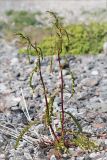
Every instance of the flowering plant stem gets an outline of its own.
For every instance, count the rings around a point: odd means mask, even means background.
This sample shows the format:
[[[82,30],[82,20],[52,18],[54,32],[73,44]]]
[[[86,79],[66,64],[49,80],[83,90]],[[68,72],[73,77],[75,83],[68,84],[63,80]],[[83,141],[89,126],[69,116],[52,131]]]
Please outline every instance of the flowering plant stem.
[[[63,96],[63,89],[64,85],[63,87],[64,83],[63,76],[61,63],[60,58],[60,51],[58,51],[58,59],[60,72],[61,86],[60,85],[61,89],[61,93],[60,91],[61,95],[61,108],[62,118],[61,116],[62,120],[62,124],[61,122],[62,128],[62,137],[64,137],[64,105],[63,101],[64,103]]]
[[[41,82],[43,87],[45,99],[46,109],[47,109],[47,113],[49,116],[49,107],[48,103],[46,90],[44,82],[42,75],[41,69],[41,65],[40,58],[39,59],[39,71]],[[49,121],[49,126],[53,135],[54,135],[55,139],[59,142],[57,135],[56,135],[52,126],[50,122]]]

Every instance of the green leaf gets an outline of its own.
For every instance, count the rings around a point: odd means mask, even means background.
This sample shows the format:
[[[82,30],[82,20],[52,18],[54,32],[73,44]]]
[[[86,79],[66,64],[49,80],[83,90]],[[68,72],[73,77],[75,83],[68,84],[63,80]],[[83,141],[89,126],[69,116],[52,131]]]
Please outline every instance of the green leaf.
[[[72,118],[79,130],[79,132],[83,133],[82,132],[82,128],[78,121],[74,115],[72,113],[68,112],[65,111],[66,115],[67,114]]]
[[[33,125],[38,124],[39,124],[37,120],[33,120],[35,121],[31,121],[25,128],[23,128],[18,137],[16,141],[15,148],[16,150],[19,145],[20,140],[22,140],[24,136]]]

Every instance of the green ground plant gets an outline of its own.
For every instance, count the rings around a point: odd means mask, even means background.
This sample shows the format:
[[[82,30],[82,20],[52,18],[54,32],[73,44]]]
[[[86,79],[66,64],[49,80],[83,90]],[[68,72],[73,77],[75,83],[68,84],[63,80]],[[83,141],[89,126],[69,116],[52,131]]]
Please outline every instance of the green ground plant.
[[[103,45],[106,40],[107,42],[107,23],[105,23],[91,22],[91,23],[87,25],[83,24],[73,24],[65,27],[68,32],[69,38],[69,54],[75,55],[86,54],[96,54],[101,53],[103,49]],[[45,54],[46,55],[51,55],[51,48],[53,47],[52,44],[54,44],[57,38],[57,36],[55,35],[51,36],[48,36],[43,39],[39,44],[39,46]],[[60,54],[64,55],[68,53],[67,50],[67,40],[65,34],[64,36],[64,44],[62,49],[62,53]],[[25,52],[25,50],[21,49],[20,52],[21,53]],[[31,49],[31,51],[33,55],[33,51]]]
[[[103,49],[103,45],[104,43],[107,39],[107,23],[101,23],[93,22],[87,25],[83,24],[73,24],[66,27],[67,30],[69,35],[69,54],[77,55],[84,54],[96,54],[101,53],[101,52]],[[44,53],[46,53],[46,55],[50,55],[51,51],[51,43],[54,43],[56,39],[56,36],[53,37],[49,36],[51,37],[46,37],[40,44],[40,46],[43,50]],[[67,52],[66,51],[66,47],[67,41],[65,38],[65,45],[63,46],[62,53],[64,56]]]
[[[49,137],[51,141],[51,144],[56,151],[57,149],[60,155],[63,153],[68,152],[70,147],[73,146],[78,146],[85,150],[94,150],[98,149],[94,142],[90,140],[88,136],[82,131],[82,128],[75,116],[71,113],[65,111],[64,106],[64,92],[65,90],[64,85],[64,81],[63,70],[61,62],[61,57],[65,43],[65,39],[66,41],[66,51],[69,51],[70,40],[69,39],[69,35],[67,31],[57,17],[55,13],[51,12],[48,12],[49,15],[52,16],[53,20],[53,27],[52,27],[54,34],[55,32],[56,39],[54,43],[52,41],[51,53],[56,54],[58,61],[60,76],[60,84],[59,88],[55,89],[54,90],[53,92],[48,94],[48,89],[45,84],[42,73],[42,61],[44,58],[44,52],[42,52],[42,50],[36,42],[33,44],[30,39],[30,38],[20,33],[16,34],[21,37],[20,38],[26,42],[26,47],[27,54],[30,61],[30,55],[32,55],[32,50],[33,52],[33,56],[36,56],[37,58],[36,64],[31,73],[29,82],[31,87],[34,93],[34,88],[32,84],[32,79],[34,74],[38,73],[40,78],[41,83],[45,100],[45,104],[44,105],[45,109],[45,113],[43,113],[44,121],[43,121],[46,126],[49,130],[52,135],[53,135],[54,139],[52,139],[50,135]],[[57,118],[55,114],[54,113],[54,102],[56,95],[60,95],[61,100],[60,117],[59,121],[60,123],[60,127],[55,130],[53,125],[54,119],[55,118]],[[35,120],[34,122],[29,122],[28,126],[23,129],[22,131],[19,135],[16,142],[15,148],[17,149],[18,146],[20,141],[28,130],[32,127],[32,125],[36,124],[39,122]],[[72,118],[74,122],[77,127],[77,130],[66,129],[65,124],[66,115],[67,115]],[[72,90],[71,96],[75,95],[74,94],[74,82],[72,71],[71,73],[70,72],[73,86],[72,84]],[[54,66],[52,64],[52,58],[50,58],[51,64],[50,62],[50,66],[51,70],[53,68],[54,70]],[[69,138],[72,134],[73,138]],[[68,137],[67,139],[65,138]],[[43,139],[42,142],[43,144]]]

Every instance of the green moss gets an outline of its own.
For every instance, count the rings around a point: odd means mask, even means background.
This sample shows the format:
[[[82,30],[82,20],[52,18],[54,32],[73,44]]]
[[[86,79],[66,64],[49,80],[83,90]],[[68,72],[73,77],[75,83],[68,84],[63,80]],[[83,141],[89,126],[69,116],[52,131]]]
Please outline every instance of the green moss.
[[[69,32],[69,37],[70,41],[69,46],[69,54],[93,54],[100,53],[102,50],[104,41],[106,41],[107,39],[107,23],[98,23],[94,22],[87,25],[81,24],[73,24],[66,27],[68,32]],[[40,46],[43,50],[44,54],[48,55],[52,54],[52,48],[54,48],[55,42],[57,38],[54,36],[52,37],[46,37],[40,44]],[[65,47],[64,45],[62,54],[66,54],[67,52],[67,48],[66,43],[67,45],[67,39],[64,39],[65,43]]]

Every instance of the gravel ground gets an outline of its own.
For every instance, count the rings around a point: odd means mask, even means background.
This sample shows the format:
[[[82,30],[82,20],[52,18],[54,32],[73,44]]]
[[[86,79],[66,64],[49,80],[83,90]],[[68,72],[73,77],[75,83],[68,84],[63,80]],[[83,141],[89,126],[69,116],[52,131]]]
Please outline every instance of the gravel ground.
[[[24,113],[23,106],[21,90],[22,87],[23,92],[27,105],[30,116],[32,120],[36,118],[40,119],[42,117],[42,113],[44,109],[44,98],[41,92],[41,86],[39,82],[39,78],[36,74],[33,79],[33,85],[37,88],[35,93],[32,97],[32,92],[29,86],[28,78],[34,64],[34,56],[31,60],[31,64],[28,64],[25,56],[18,56],[18,50],[14,47],[14,43],[8,44],[0,37],[0,100],[0,160],[12,160],[16,159],[19,160],[48,160],[49,158],[45,149],[39,150],[35,145],[30,142],[34,141],[37,137],[36,132],[41,136],[41,134],[49,134],[42,124],[37,125],[26,135],[24,140],[20,142],[20,145],[16,151],[14,148],[15,141],[19,132],[28,122],[26,117]],[[70,112],[76,116],[80,122],[83,128],[83,131],[88,132],[92,134],[92,138],[100,145],[100,151],[96,152],[84,152],[79,148],[70,148],[70,154],[73,155],[68,158],[70,160],[107,160],[107,56],[103,53],[96,56],[78,56],[80,57],[67,56],[70,65],[62,59],[61,62],[64,66],[63,71],[65,86],[67,89],[71,88],[71,84],[70,75],[68,71],[68,66],[70,66],[70,70],[74,73],[75,81],[75,94],[73,98],[68,101],[70,93],[64,94],[64,103],[65,110]],[[53,89],[59,85],[59,81],[58,64],[57,58],[54,57],[54,62],[55,66],[54,68],[53,75],[50,74],[47,64],[49,61],[49,56],[43,60],[42,65],[43,65],[42,70],[46,86],[49,88],[49,92],[53,91]],[[60,109],[60,98],[59,96],[55,98],[54,106],[56,111]],[[58,160],[51,153],[51,160]],[[70,128],[76,127],[71,123]],[[66,155],[61,159],[67,159]]]

